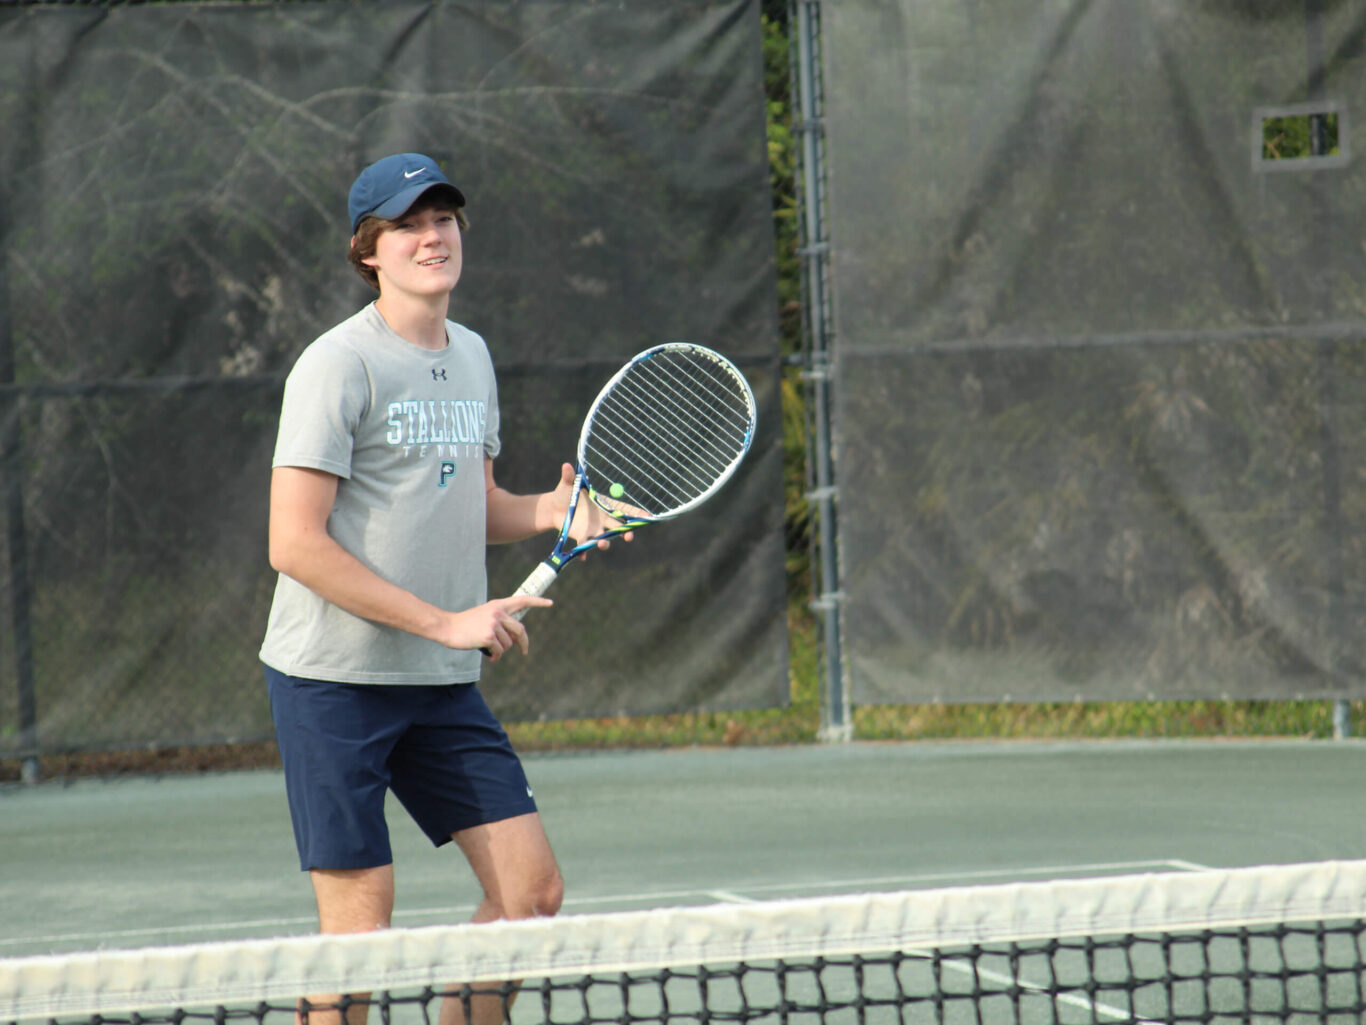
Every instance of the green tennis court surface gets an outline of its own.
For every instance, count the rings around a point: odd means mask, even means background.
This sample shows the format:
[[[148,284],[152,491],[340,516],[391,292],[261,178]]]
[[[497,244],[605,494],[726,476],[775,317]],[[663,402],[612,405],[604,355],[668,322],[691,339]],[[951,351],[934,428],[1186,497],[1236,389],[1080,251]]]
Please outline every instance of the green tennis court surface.
[[[1353,741],[1182,742],[864,744],[772,749],[697,750],[531,757],[527,765],[567,882],[566,914],[1001,882],[1366,857],[1366,745]],[[295,860],[281,777],[272,771],[234,774],[98,781],[0,789],[0,956],[312,933],[312,893]],[[477,901],[473,878],[454,848],[432,849],[397,807],[391,809],[397,871],[396,925],[449,924],[465,921]]]

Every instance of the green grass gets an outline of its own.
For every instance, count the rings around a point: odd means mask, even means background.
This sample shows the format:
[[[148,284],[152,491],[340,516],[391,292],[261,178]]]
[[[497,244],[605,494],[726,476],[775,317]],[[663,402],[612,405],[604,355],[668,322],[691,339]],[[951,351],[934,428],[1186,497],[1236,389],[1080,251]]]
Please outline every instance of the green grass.
[[[820,724],[819,693],[817,683],[818,653],[815,632],[809,619],[790,613],[791,704],[786,708],[728,712],[693,712],[641,717],[615,717],[507,724],[507,731],[520,751],[557,751],[596,749],[700,746],[802,744],[815,741]]]
[[[892,740],[966,738],[1029,739],[1192,738],[1276,737],[1329,738],[1333,736],[1332,704],[1327,701],[1211,701],[1189,700],[1158,702],[1082,702],[998,705],[868,707],[855,711],[855,734],[861,739]],[[1354,735],[1362,732],[1363,702],[1350,704]]]
[[[1021,704],[859,706],[853,713],[855,739],[873,741],[972,739],[1234,738],[1253,737],[1332,738],[1334,712],[1329,701],[1188,701],[1148,702],[1065,702]],[[789,613],[791,701],[788,708],[724,713],[689,713],[643,717],[620,717],[512,724],[508,728],[517,747],[524,751],[551,751],[699,746],[778,745],[816,742],[820,724],[820,655],[816,624],[795,606]],[[1366,702],[1351,703],[1352,735],[1360,735],[1366,727]]]

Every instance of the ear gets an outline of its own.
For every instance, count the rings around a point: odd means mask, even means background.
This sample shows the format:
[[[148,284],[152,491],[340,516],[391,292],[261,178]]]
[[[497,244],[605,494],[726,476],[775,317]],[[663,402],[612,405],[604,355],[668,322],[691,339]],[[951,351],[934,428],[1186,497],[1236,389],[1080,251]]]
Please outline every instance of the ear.
[[[379,266],[374,256],[360,260],[362,264],[375,268]],[[353,235],[350,240],[350,247],[353,251],[357,244],[357,238]]]

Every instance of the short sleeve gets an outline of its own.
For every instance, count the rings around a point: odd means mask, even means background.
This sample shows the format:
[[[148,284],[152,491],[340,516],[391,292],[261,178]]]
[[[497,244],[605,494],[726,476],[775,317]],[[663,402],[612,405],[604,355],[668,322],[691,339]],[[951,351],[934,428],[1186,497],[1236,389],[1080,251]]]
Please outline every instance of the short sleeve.
[[[359,355],[348,347],[320,339],[304,350],[286,380],[276,447],[272,463],[273,467],[292,466],[323,470],[345,479],[351,476],[352,455],[356,431],[370,401],[369,376]]]
[[[490,357],[488,380],[488,396],[486,402],[486,418],[484,428],[484,453],[486,458],[493,459],[498,455],[501,449],[500,430],[500,411],[496,378]]]

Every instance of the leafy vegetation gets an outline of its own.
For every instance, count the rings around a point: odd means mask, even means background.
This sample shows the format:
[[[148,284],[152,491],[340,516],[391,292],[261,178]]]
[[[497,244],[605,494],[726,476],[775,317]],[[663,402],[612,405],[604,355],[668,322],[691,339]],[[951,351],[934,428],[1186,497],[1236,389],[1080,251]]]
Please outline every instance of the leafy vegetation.
[[[1319,116],[1299,115],[1268,118],[1263,122],[1263,139],[1262,154],[1264,160],[1286,160],[1301,159],[1313,156],[1335,156],[1340,154],[1339,133],[1339,117],[1337,113],[1327,113]],[[1319,133],[1321,152],[1315,153],[1314,135]]]

